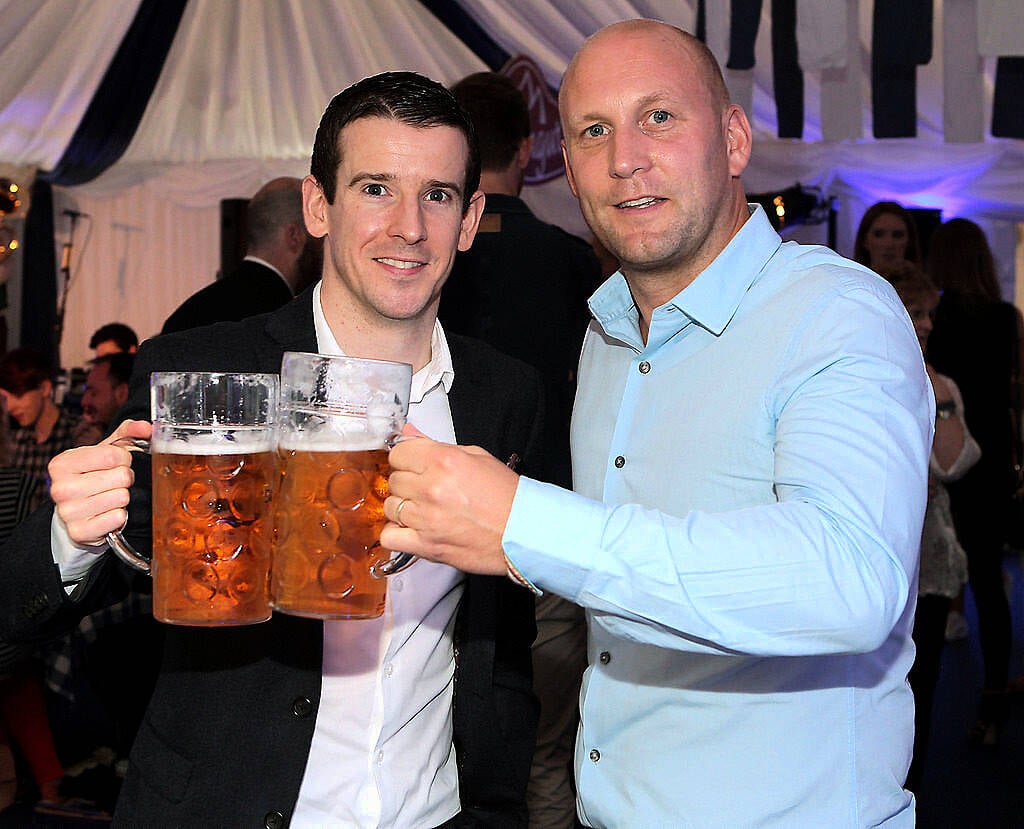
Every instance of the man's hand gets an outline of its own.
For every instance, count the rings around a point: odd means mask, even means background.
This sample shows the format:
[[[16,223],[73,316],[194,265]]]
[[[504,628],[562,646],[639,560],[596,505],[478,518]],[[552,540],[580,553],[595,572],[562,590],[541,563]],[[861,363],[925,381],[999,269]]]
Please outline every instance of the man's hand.
[[[72,540],[81,545],[104,545],[106,533],[120,529],[126,523],[129,498],[128,488],[134,481],[129,450],[114,443],[123,438],[150,438],[153,426],[145,421],[125,420],[112,434],[99,444],[70,449],[54,457],[48,467],[51,483],[50,494],[56,506],[56,512],[65,525]]]
[[[439,443],[422,436],[412,427],[406,426],[405,438],[390,451],[391,474],[389,481],[391,493],[385,503],[385,513],[389,520],[381,535],[381,545],[390,550],[412,553],[472,573],[504,576],[507,571],[501,541],[518,483],[518,476],[506,466],[479,447],[465,447]]]

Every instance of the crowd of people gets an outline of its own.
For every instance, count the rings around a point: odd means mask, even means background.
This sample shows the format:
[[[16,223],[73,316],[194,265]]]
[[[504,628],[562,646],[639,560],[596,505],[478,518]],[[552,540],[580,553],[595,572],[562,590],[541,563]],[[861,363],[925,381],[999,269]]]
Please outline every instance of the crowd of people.
[[[731,101],[714,56],[697,38],[666,24],[637,20],[610,25],[588,38],[567,67],[558,95],[567,178],[594,238],[588,243],[538,219],[519,197],[532,145],[527,104],[514,84],[496,72],[472,75],[449,88],[413,72],[386,72],[358,81],[331,100],[316,131],[309,176],[269,181],[250,201],[247,255],[237,270],[186,300],[144,344],[121,322],[103,326],[88,343],[95,353],[80,393],[55,400],[55,369],[42,354],[20,347],[0,358],[0,392],[10,423],[0,494],[5,579],[0,580],[0,732],[20,761],[0,751],[0,798],[20,766],[43,811],[111,810],[118,825],[199,825],[455,827],[700,826],[913,826],[949,612],[968,583],[977,608],[986,677],[969,740],[995,746],[1007,716],[1011,630],[1001,564],[1012,526],[1011,475],[1020,447],[1021,314],[1002,299],[993,258],[979,227],[953,218],[925,239],[901,204],[881,201],[863,215],[851,260],[823,247],[783,242],[741,180],[754,147],[747,115]],[[409,362],[414,370],[407,436],[393,448],[382,546],[419,555],[379,619],[354,622],[275,615],[264,624],[221,629],[157,624],[145,616],[147,584],[109,553],[106,533],[149,525],[150,478],[123,441],[150,437],[148,377],[155,370],[277,372],[286,350]],[[77,690],[110,713],[110,731],[85,741],[86,755],[109,737],[117,806],[72,786],[74,757],[50,722],[45,694],[55,668],[98,658],[108,679],[131,648],[134,707],[117,681]],[[108,630],[105,649],[90,657],[82,628]],[[596,249],[618,267],[605,281]]]

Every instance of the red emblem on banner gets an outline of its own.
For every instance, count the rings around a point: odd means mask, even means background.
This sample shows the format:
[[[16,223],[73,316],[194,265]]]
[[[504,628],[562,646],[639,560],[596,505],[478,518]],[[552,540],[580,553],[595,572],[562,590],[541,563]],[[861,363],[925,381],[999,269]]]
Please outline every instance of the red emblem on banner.
[[[531,128],[534,140],[530,161],[525,172],[524,183],[528,185],[540,184],[558,177],[564,174],[564,165],[560,146],[561,134],[556,96],[547,83],[540,69],[533,59],[521,54],[510,59],[500,72],[512,80],[525,96],[529,108]]]

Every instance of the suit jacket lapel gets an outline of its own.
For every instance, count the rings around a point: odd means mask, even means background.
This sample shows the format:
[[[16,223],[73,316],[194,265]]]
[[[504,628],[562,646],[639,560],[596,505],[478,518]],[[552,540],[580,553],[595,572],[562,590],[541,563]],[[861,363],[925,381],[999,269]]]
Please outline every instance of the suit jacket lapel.
[[[282,354],[287,351],[316,352],[317,346],[313,314],[313,287],[310,287],[293,300],[268,316],[264,330],[266,337],[260,339],[256,346],[258,362],[262,371],[280,373]]]

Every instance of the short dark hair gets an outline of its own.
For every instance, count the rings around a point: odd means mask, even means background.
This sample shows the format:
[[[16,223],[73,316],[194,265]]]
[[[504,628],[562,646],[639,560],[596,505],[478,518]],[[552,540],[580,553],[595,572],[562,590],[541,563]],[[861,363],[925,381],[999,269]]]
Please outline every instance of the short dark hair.
[[[46,381],[53,381],[54,367],[49,357],[37,350],[27,347],[22,347],[9,352],[0,359],[0,388],[16,396],[39,388]]]
[[[468,147],[463,197],[463,213],[468,209],[470,196],[478,189],[480,173],[480,158],[476,135],[472,122],[449,91],[444,86],[417,73],[404,71],[382,73],[361,80],[336,95],[325,110],[317,131],[312,154],[310,171],[321,187],[328,203],[333,204],[336,195],[337,171],[341,161],[339,141],[341,130],[350,123],[363,118],[374,117],[397,120],[410,126],[422,128],[445,126],[457,128],[465,136]]]
[[[92,366],[108,365],[108,375],[115,386],[129,383],[136,355],[128,352],[119,352],[105,355],[95,358],[92,362]]]
[[[107,341],[113,341],[123,351],[127,351],[133,347],[137,347],[139,343],[138,337],[132,328],[125,324],[117,322],[113,322],[102,326],[94,332],[89,341],[89,348],[94,349],[100,344]]]
[[[471,119],[478,138],[482,168],[486,170],[504,170],[514,159],[522,143],[531,133],[529,110],[525,96],[510,78],[494,72],[479,72],[468,76],[452,86],[452,93]]]

